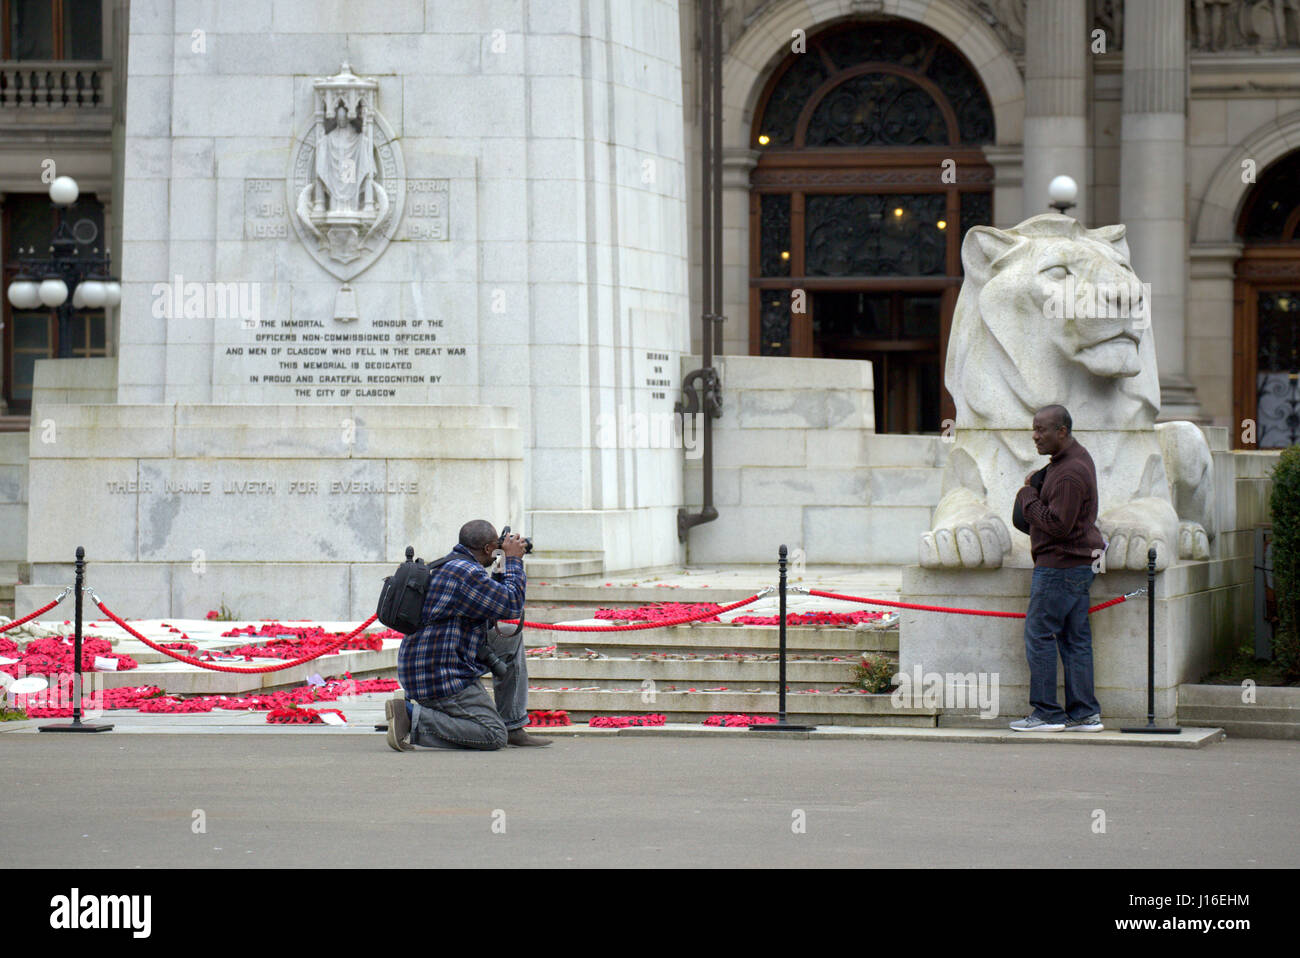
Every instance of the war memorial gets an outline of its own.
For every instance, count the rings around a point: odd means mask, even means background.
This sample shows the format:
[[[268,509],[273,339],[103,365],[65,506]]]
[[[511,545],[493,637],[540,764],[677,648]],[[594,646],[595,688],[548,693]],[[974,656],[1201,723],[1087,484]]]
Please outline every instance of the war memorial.
[[[40,200],[71,224],[94,205],[105,266],[65,308],[27,250],[6,241],[5,432],[0,432],[0,571],[12,569],[12,616],[27,616],[67,590],[80,546],[94,598],[158,638],[180,622],[207,653],[227,621],[308,620],[345,633],[366,620],[407,547],[436,558],[478,517],[528,534],[528,618],[599,626],[609,608],[735,601],[776,584],[778,547],[789,547],[793,612],[841,614],[873,607],[808,592],[881,598],[890,610],[877,622],[791,630],[790,720],[856,731],[1001,731],[1031,708],[1023,618],[1035,560],[1011,516],[1018,489],[1044,462],[1030,438],[1036,411],[1063,403],[1097,468],[1099,549],[1091,621],[1096,690],[1109,731],[1144,722],[1184,727],[1187,747],[1222,740],[1225,725],[1186,696],[1257,634],[1258,546],[1280,451],[1296,442],[1294,383],[1300,154],[1300,14],[1286,5],[1130,0],[731,0],[703,5],[673,0],[105,0],[96,91],[60,113],[31,99],[50,86],[14,53],[0,84],[0,116],[28,138],[0,153],[6,229],[23,243]],[[655,711],[682,725],[710,713],[775,714],[775,628],[724,620],[663,626],[643,641],[533,631],[530,708],[587,719]],[[334,673],[392,677],[399,641],[248,681],[184,669],[165,674],[175,695],[248,694]],[[844,694],[849,664],[870,651],[905,675],[957,675],[969,694],[961,704]],[[999,699],[990,715],[975,690],[992,675]],[[1148,715],[1148,619],[1153,607],[1153,694]],[[72,177],[80,196],[61,203],[53,182]],[[734,615],[775,613],[772,594]],[[88,284],[120,283],[120,304]]]

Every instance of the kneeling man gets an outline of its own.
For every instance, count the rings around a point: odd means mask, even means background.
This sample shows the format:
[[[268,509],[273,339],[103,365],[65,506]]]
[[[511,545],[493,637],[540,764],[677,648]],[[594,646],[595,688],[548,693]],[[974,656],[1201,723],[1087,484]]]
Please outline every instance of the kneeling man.
[[[1045,468],[1028,476],[1015,501],[1029,527],[1034,568],[1024,634],[1030,677],[1031,716],[1010,724],[1016,731],[1098,731],[1103,728],[1099,706],[1094,693],[1091,635],[1088,614],[1094,562],[1106,546],[1095,521],[1099,510],[1095,466],[1088,452],[1073,438],[1071,418],[1064,406],[1052,405],[1039,410],[1033,420],[1033,439],[1038,452],[1052,457]],[[1064,669],[1066,705],[1063,711],[1056,699],[1056,662],[1058,646]]]
[[[515,533],[500,542],[504,557],[504,574],[499,582],[484,569],[493,563],[499,537],[491,524],[481,519],[463,525],[451,558],[431,574],[424,604],[421,630],[404,637],[399,650],[398,679],[405,692],[406,702],[396,698],[386,703],[389,746],[400,751],[416,745],[434,748],[497,750],[505,746],[548,746],[550,741],[526,733],[528,683],[521,629],[505,638],[489,622],[522,617],[527,579],[523,567],[524,541]],[[492,650],[507,666],[505,677],[494,677],[494,700],[489,698],[479,678],[488,669],[483,659],[484,646]]]

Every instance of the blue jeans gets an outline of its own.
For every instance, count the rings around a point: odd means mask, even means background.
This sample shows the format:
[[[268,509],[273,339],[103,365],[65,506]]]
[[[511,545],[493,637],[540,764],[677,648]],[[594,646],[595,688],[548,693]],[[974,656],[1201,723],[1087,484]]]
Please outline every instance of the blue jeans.
[[[506,746],[508,732],[525,726],[528,722],[527,706],[528,678],[522,633],[503,638],[496,629],[488,629],[487,642],[508,666],[507,676],[493,681],[494,702],[488,695],[479,678],[459,692],[445,698],[412,700],[411,744],[431,748],[496,750]]]
[[[1024,633],[1027,658],[1030,672],[1030,701],[1033,716],[1047,722],[1062,722],[1067,718],[1078,720],[1101,713],[1093,688],[1092,640],[1088,616],[1089,592],[1094,576],[1091,565],[1065,569],[1034,567]],[[1063,665],[1066,706],[1064,711],[1056,700],[1056,661],[1058,648]]]

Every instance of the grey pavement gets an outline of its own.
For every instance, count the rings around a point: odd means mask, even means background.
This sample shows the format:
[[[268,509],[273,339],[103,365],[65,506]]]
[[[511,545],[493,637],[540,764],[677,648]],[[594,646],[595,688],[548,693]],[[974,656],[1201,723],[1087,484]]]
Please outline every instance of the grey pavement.
[[[161,730],[149,735],[0,735],[0,757],[8,779],[0,801],[3,858],[8,867],[74,867],[638,866],[1208,867],[1224,869],[1299,866],[1300,742],[1231,739],[1198,749],[1088,748],[1041,742],[982,747],[964,743],[710,737],[560,736],[547,748],[480,753],[421,750],[399,754],[386,747],[383,735],[324,729],[262,734],[171,734]],[[193,828],[201,810],[205,832]]]

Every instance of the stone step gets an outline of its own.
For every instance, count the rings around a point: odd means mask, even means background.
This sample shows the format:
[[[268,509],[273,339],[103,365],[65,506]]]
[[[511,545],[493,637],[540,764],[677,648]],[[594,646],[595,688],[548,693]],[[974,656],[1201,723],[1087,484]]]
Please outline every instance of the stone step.
[[[1221,728],[1229,737],[1300,741],[1300,723],[1292,722],[1216,721],[1212,724]],[[1188,724],[1200,724],[1190,720]],[[1181,715],[1179,721],[1181,726],[1182,720]]]
[[[589,553],[569,554],[538,552],[528,556],[526,568],[531,587],[532,580],[548,581],[586,575],[600,575],[604,570],[604,560],[603,553]]]
[[[1213,720],[1216,725],[1221,721],[1270,722],[1292,722],[1300,726],[1300,709],[1296,708],[1262,706],[1257,704],[1228,707],[1193,705],[1186,705],[1180,703],[1176,711],[1180,722],[1192,720]]]
[[[10,618],[15,618],[15,590],[17,582],[16,568],[12,574],[0,563],[0,615]]]
[[[702,653],[750,652],[770,653],[779,651],[779,628],[775,626],[739,626],[716,624],[693,624],[622,632],[585,632],[526,630],[525,643],[530,649],[555,644],[559,650],[579,650],[587,648],[609,655],[629,657],[630,653],[651,650]],[[898,652],[898,628],[882,629],[800,626],[786,628],[787,652],[791,654],[857,656],[863,652]]]
[[[168,693],[181,695],[244,694],[302,685],[313,674],[328,677],[350,672],[354,678],[396,677],[398,640],[386,640],[381,651],[347,651],[321,657],[304,664],[270,673],[237,673],[203,669],[174,661],[164,664],[142,664],[137,669],[120,672],[94,672],[92,681],[104,688],[158,686]],[[211,663],[241,668],[276,664],[275,660],[260,659],[252,661]]]
[[[530,611],[535,605],[556,603],[584,607],[633,607],[662,602],[692,603],[709,602],[728,604],[755,595],[759,589],[751,588],[694,586],[666,587],[618,584],[606,586],[600,583],[554,583],[530,572],[527,590],[526,609]]]
[[[683,689],[724,686],[737,691],[755,689],[772,692],[777,689],[779,666],[777,661],[750,660],[744,661],[637,659],[622,658],[588,659],[538,658],[530,655],[527,664],[530,684],[537,686],[598,687],[640,691],[644,682],[653,682],[656,689],[674,685]],[[787,662],[787,684],[789,688],[815,687],[826,691],[853,684],[852,660],[837,662],[798,660]]]
[[[1300,687],[1281,687],[1255,686],[1252,691],[1255,699],[1253,706],[1242,702],[1243,690],[1242,685],[1183,684],[1178,688],[1178,704],[1180,712],[1184,706],[1210,706],[1222,708],[1253,708],[1261,706],[1276,708],[1300,709]]]
[[[574,724],[585,724],[592,715],[627,715],[664,714],[669,722],[698,722],[712,714],[777,715],[779,697],[776,692],[667,692],[657,689],[651,702],[646,702],[642,691],[547,691],[532,689],[529,694],[529,710],[566,710]],[[935,727],[938,710],[919,708],[894,708],[888,694],[840,693],[823,692],[819,693],[787,693],[787,721],[796,724],[824,724],[866,726]]]

